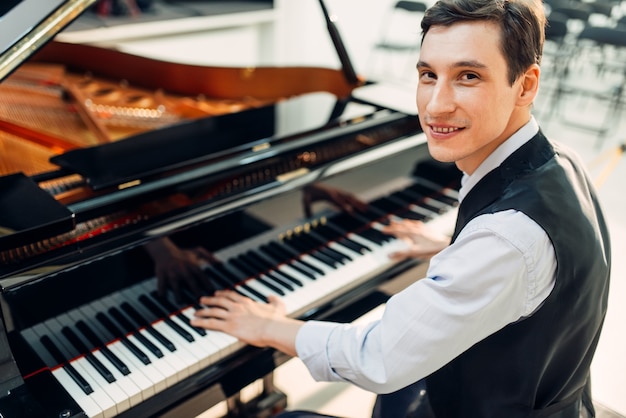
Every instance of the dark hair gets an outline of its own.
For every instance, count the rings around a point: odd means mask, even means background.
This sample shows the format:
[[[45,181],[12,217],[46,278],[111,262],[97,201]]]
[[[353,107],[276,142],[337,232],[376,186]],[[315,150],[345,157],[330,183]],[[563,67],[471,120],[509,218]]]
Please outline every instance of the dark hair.
[[[448,26],[458,22],[467,21],[493,21],[501,27],[501,49],[508,65],[508,77],[511,84],[533,64],[540,64],[541,60],[545,33],[544,33],[546,21],[542,0],[440,0],[427,10],[421,23],[422,33],[422,41],[430,28],[437,25]]]

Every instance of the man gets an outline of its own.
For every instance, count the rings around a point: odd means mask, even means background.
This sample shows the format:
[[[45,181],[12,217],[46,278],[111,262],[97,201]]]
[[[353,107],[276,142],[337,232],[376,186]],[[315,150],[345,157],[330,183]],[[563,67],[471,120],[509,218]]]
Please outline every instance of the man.
[[[532,0],[441,0],[428,10],[422,22],[423,38],[418,67],[417,106],[420,121],[427,137],[430,154],[439,161],[454,162],[464,174],[457,223],[451,243],[431,259],[427,276],[390,298],[381,320],[361,327],[312,321],[306,323],[285,317],[280,301],[273,299],[263,306],[228,290],[200,300],[207,308],[198,310],[194,325],[224,331],[256,346],[270,346],[301,358],[317,380],[348,381],[375,393],[391,393],[425,380],[429,401],[436,417],[578,417],[586,410],[593,415],[589,394],[589,370],[606,312],[610,261],[609,237],[595,194],[578,160],[567,150],[545,139],[530,112],[538,90],[545,21],[541,2]],[[432,249],[422,249],[420,236],[403,222],[390,225],[387,230],[416,244],[400,257],[419,255]]]

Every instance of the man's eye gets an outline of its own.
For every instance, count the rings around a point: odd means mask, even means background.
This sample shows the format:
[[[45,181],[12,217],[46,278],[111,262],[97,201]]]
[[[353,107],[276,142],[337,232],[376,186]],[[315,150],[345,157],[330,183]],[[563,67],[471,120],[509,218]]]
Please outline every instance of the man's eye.
[[[479,79],[479,76],[477,74],[471,73],[464,73],[461,78],[464,80],[475,80]]]
[[[434,73],[428,71],[424,71],[420,73],[420,79],[425,80],[431,80],[436,79],[436,77]]]

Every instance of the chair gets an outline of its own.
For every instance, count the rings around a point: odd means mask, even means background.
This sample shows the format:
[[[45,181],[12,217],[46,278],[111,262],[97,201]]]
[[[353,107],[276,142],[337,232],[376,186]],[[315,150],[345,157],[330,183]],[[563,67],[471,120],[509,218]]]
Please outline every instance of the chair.
[[[369,76],[373,78],[381,77],[396,77],[403,78],[407,71],[413,71],[420,45],[420,23],[427,6],[423,1],[397,1],[386,14],[382,21],[378,40],[374,45],[371,52],[368,67],[370,71]]]
[[[572,2],[566,5],[561,4],[552,8],[550,14],[557,13],[567,17],[568,21],[568,29],[570,33],[577,34],[585,27],[594,11],[592,7],[587,3],[580,3]]]
[[[551,98],[548,103],[548,116],[555,116],[560,113],[563,121],[575,127],[596,132],[598,136],[597,147],[610,132],[612,127],[617,126],[626,100],[626,27],[607,27],[587,26],[577,35],[577,51],[564,66],[564,71],[560,74]],[[587,115],[598,115],[598,111],[604,111],[604,117],[589,119]],[[593,112],[589,112],[589,106],[593,106]]]
[[[571,45],[567,38],[569,34],[567,22],[568,16],[554,12],[549,15],[547,24],[545,30],[545,40],[543,53],[542,74],[544,79],[553,78],[557,76],[565,70],[561,66],[567,62],[567,58],[572,54]]]

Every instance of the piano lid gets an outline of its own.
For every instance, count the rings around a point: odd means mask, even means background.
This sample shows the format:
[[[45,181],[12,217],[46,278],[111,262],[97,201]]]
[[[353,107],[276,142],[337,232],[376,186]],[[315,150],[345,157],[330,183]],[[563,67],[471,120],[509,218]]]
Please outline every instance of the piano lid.
[[[150,123],[142,127],[139,134],[128,134],[121,125],[134,117],[118,116],[108,109],[102,119],[87,106],[86,93],[129,97],[149,100],[150,105],[163,102],[167,111],[171,103],[186,109],[190,106],[187,93],[160,89],[150,95],[134,86],[121,85],[111,89],[108,80],[94,71],[87,79],[56,61],[30,60],[4,80],[1,85],[0,126],[7,151],[0,159],[0,176],[18,174],[20,195],[52,203],[55,216],[23,219],[18,215],[0,221],[0,277],[34,269],[52,260],[68,259],[77,263],[105,252],[136,245],[154,236],[202,222],[262,200],[382,157],[399,152],[421,140],[412,138],[421,131],[416,117],[350,94],[362,81],[346,81],[353,72],[344,48],[338,48],[344,71],[317,67],[269,68],[248,69],[193,66],[193,70],[219,69],[237,75],[236,81],[249,81],[262,73],[266,75],[277,69],[280,82],[268,83],[265,76],[260,79],[263,85],[286,84],[295,77],[284,77],[285,70],[295,70],[298,92],[291,91],[260,100],[246,96],[247,101],[218,97],[214,105],[219,113],[199,114],[154,126]],[[71,11],[82,11],[90,5],[90,0],[68,0],[40,21],[43,26],[58,14],[66,15],[65,25],[71,21]],[[207,79],[211,77],[182,77],[178,63],[167,63],[167,69],[177,71],[162,79]],[[335,44],[342,45],[332,21],[327,15],[327,23]],[[26,35],[6,51],[12,51],[36,38]],[[330,84],[301,86],[300,81],[321,80]],[[61,43],[51,42],[33,58],[47,51]],[[71,53],[71,58],[93,62],[81,54]],[[11,8],[20,8],[34,0],[21,0]],[[208,105],[210,98],[203,96],[197,100],[199,105]],[[130,57],[115,51],[93,47],[104,52]],[[224,84],[224,77],[214,76],[215,84]],[[4,8],[4,17],[14,11]],[[57,202],[52,202],[44,193],[49,193]],[[340,78],[342,89],[334,88]],[[100,138],[101,132],[114,134]],[[47,40],[54,32],[49,28]],[[25,108],[26,116],[17,112]]]
[[[65,27],[74,20],[90,5],[97,0],[4,0],[0,6],[0,51],[0,82],[5,78]]]

